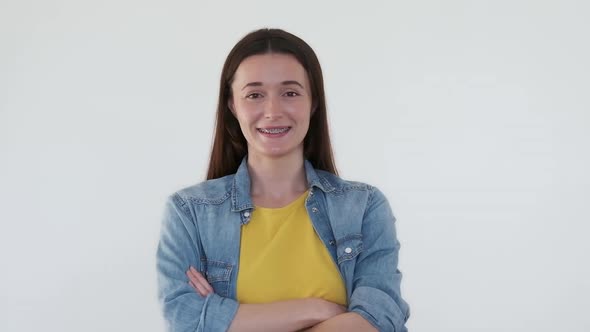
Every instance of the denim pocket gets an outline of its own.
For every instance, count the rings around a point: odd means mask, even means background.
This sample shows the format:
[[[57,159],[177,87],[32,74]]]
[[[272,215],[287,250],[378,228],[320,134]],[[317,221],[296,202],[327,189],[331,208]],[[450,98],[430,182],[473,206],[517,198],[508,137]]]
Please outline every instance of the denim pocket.
[[[233,266],[231,264],[219,261],[212,260],[202,259],[205,273],[205,277],[209,283],[214,289],[215,293],[223,297],[228,297],[229,283]]]
[[[362,234],[351,234],[336,240],[336,250],[337,254],[338,264],[340,264],[346,261],[353,259],[361,253],[363,249]]]

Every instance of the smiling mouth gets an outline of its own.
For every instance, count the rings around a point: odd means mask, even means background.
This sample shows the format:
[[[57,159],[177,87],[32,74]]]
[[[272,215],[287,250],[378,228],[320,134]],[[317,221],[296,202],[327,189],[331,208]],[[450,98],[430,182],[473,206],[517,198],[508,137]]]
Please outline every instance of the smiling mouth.
[[[290,130],[292,128],[290,127],[277,127],[275,128],[257,128],[258,131],[264,134],[279,134],[284,133]]]

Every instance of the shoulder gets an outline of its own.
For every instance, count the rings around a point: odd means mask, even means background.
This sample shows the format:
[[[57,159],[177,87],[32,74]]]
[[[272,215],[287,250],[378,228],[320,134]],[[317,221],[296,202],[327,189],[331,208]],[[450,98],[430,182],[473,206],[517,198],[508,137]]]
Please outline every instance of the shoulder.
[[[197,204],[221,204],[230,197],[233,183],[234,174],[219,178],[210,180],[206,180],[180,189],[170,195],[175,200],[182,204],[189,202]]]
[[[335,194],[341,194],[350,191],[366,191],[367,193],[371,193],[378,189],[374,186],[370,184],[358,181],[351,180],[343,178],[339,176],[329,172],[321,170],[315,170],[322,183],[324,184],[325,190],[327,192]]]
[[[390,209],[388,200],[383,192],[376,186],[363,182],[345,179],[330,172],[320,170],[316,170],[316,172],[321,181],[324,185],[326,196],[329,197],[344,196],[346,200],[350,199],[355,201],[357,205],[364,205],[366,210],[371,210],[380,207],[385,207],[386,209]]]

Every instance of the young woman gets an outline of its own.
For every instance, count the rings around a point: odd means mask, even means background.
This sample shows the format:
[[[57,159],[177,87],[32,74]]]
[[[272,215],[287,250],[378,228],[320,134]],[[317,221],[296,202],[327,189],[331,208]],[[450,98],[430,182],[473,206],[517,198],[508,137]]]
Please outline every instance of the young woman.
[[[395,219],[384,195],[374,187],[363,183],[343,180],[337,175],[329,136],[321,66],[313,50],[298,37],[279,29],[263,29],[250,33],[237,43],[226,59],[221,78],[215,133],[207,180],[174,193],[169,198],[165,210],[157,254],[158,296],[170,331],[404,331],[410,308],[400,295],[401,274],[397,268],[399,247],[394,224]]]

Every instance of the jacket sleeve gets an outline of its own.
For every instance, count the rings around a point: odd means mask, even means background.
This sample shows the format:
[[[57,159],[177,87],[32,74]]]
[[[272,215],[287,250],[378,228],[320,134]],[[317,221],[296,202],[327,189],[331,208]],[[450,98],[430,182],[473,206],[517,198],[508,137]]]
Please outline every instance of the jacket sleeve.
[[[351,297],[348,310],[361,315],[380,331],[385,332],[407,332],[405,324],[410,314],[409,305],[401,298],[400,286],[402,275],[398,268],[398,255],[400,244],[397,239],[395,227],[395,220],[389,204],[383,193],[373,186],[363,220],[362,232],[363,236],[363,251],[358,255],[356,264]]]
[[[156,257],[157,264],[158,298],[166,322],[167,330],[175,332],[227,331],[238,309],[238,302],[232,299],[222,297],[213,293],[204,298],[197,293],[188,282],[188,278],[185,273],[192,264],[198,270],[200,266],[201,252],[198,230],[186,203],[176,192],[168,198],[164,211]]]

